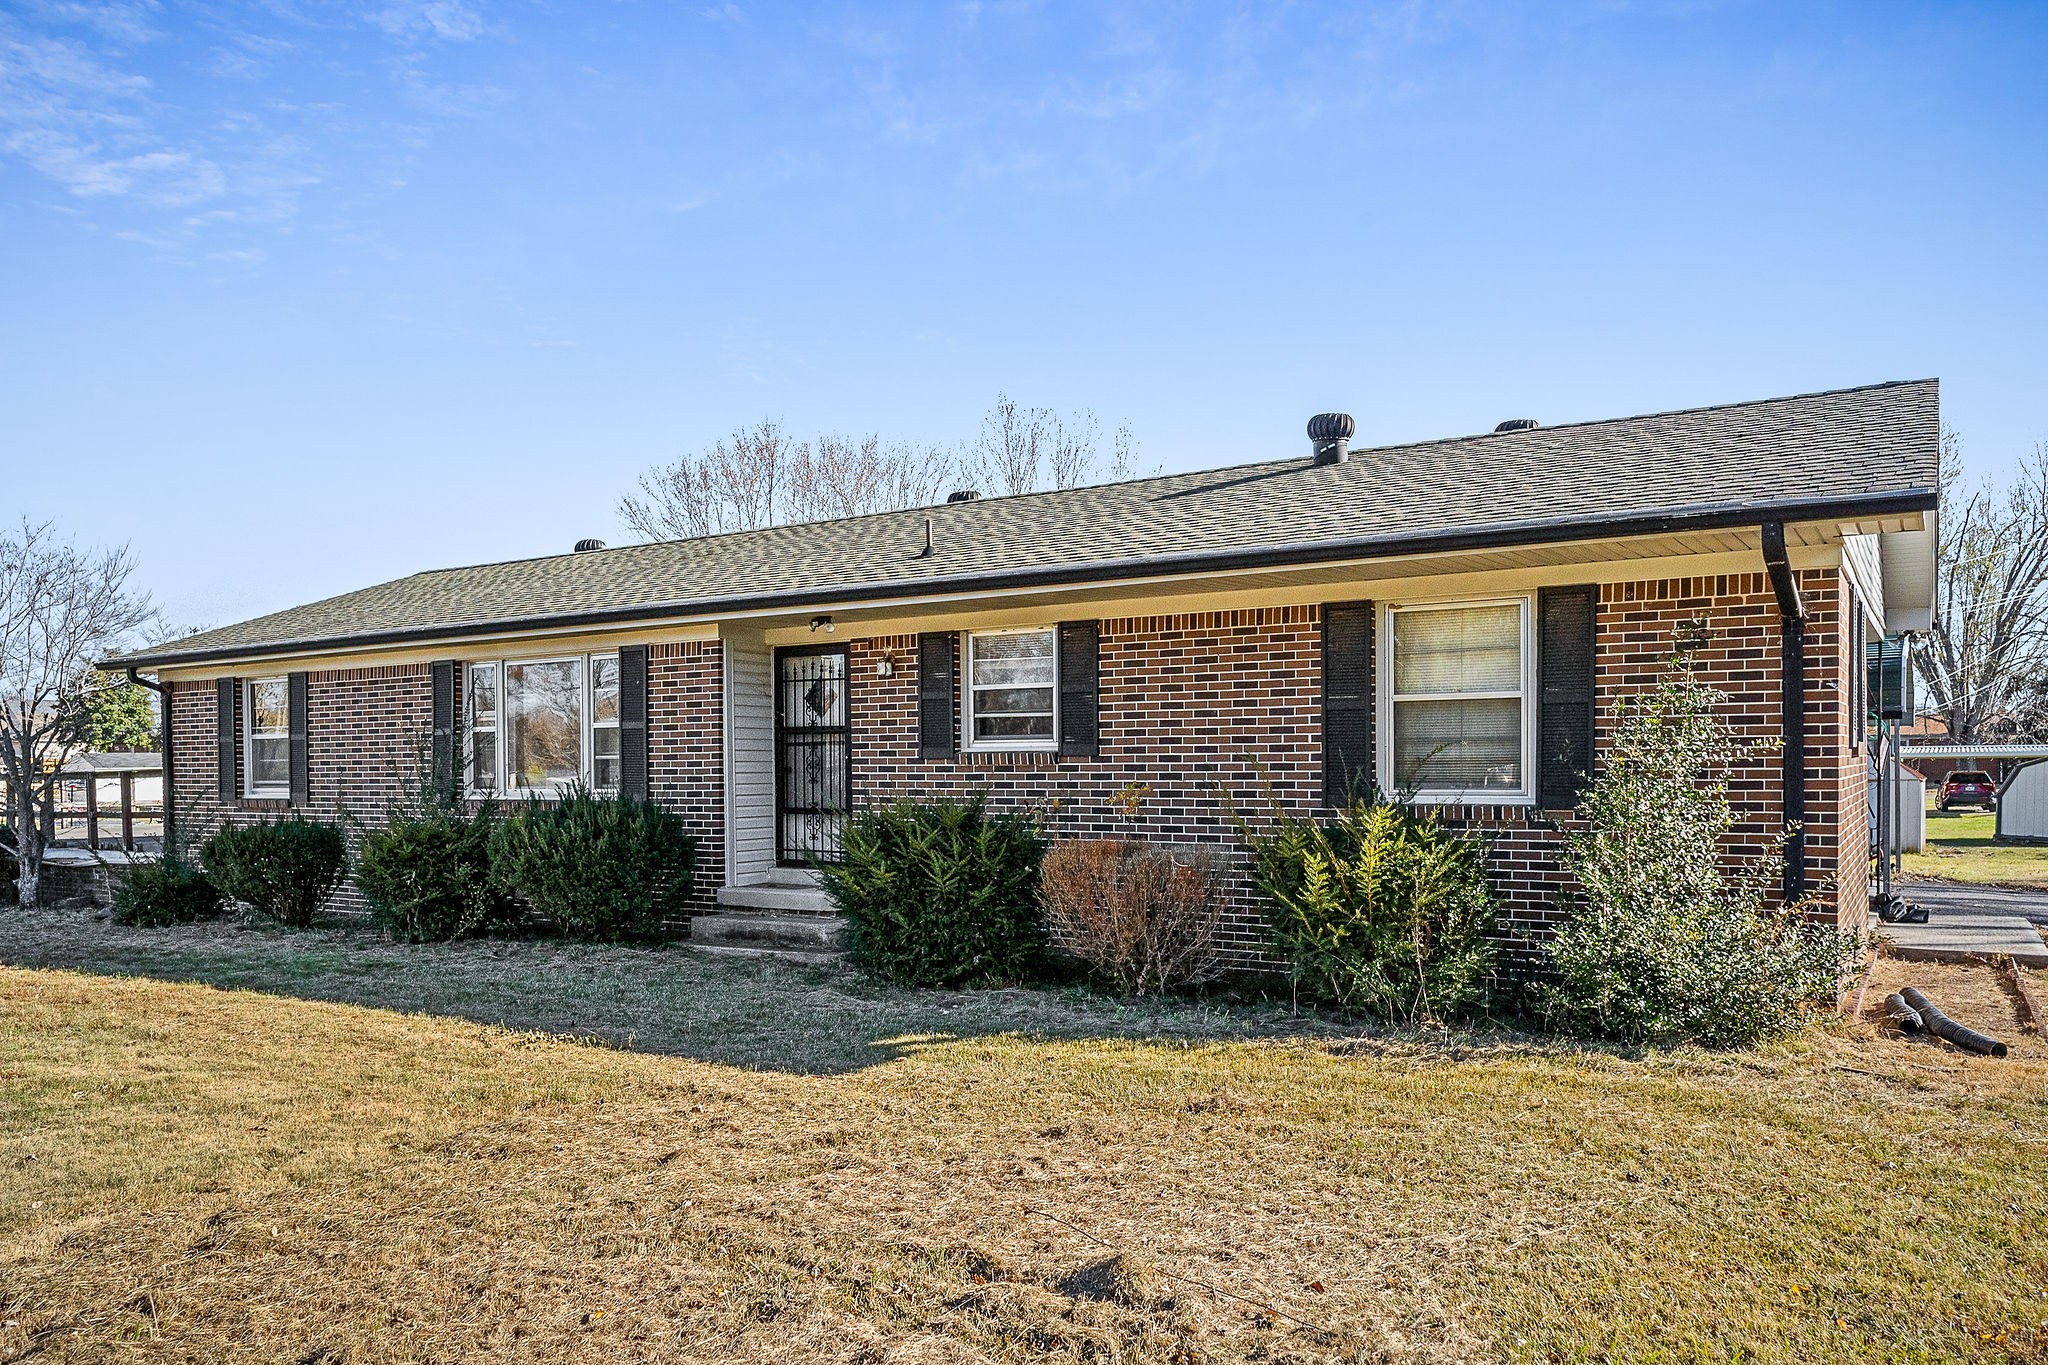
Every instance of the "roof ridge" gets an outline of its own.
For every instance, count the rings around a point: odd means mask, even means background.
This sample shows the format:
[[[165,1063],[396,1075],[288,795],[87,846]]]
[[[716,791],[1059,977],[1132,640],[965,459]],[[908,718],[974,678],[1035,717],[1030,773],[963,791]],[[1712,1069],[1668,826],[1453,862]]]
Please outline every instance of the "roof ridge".
[[[1106,488],[1135,488],[1146,484],[1311,463],[1308,455],[1248,462],[1090,484],[979,497],[965,504],[946,502],[720,532],[702,536],[636,542],[594,551],[555,552],[416,571],[385,583],[582,556],[595,557],[665,546],[712,544],[803,527],[841,524],[921,513],[929,515],[945,508],[1053,497]],[[1551,424],[1505,432],[1487,431],[1375,446],[1353,447],[1352,455],[1417,450],[1498,437],[1530,438],[1533,433],[1565,431],[1744,408],[1753,408],[1924,384],[1938,384],[1938,376],[1918,379],[1884,381],[1802,393],[1654,411],[1634,415]]]

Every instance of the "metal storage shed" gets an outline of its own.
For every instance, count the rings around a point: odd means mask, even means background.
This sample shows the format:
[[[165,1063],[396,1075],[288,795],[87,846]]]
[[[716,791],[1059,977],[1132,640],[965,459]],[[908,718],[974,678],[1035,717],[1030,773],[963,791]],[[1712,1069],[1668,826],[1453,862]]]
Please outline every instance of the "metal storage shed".
[[[2016,766],[2008,774],[1999,791],[1996,816],[1996,835],[1998,839],[2025,842],[2048,842],[2048,759],[2035,759]]]

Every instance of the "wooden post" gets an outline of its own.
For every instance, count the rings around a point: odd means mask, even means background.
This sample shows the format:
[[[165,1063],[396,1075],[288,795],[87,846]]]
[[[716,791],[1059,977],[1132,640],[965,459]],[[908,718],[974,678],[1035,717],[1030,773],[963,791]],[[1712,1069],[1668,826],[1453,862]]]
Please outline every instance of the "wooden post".
[[[121,812],[121,839],[124,852],[132,853],[134,849],[134,803],[133,798],[134,772],[124,770],[119,777]]]
[[[87,834],[87,848],[96,852],[99,848],[99,823],[96,773],[89,773],[84,780],[85,803]]]

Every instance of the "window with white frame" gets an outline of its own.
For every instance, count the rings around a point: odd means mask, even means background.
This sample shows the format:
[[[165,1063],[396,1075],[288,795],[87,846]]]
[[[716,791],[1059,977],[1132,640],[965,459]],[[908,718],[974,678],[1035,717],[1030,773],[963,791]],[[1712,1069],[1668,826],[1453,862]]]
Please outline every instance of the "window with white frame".
[[[1389,607],[1385,616],[1380,687],[1382,724],[1381,783],[1391,793],[1418,800],[1512,802],[1530,799],[1533,740],[1529,599]]]
[[[616,655],[600,655],[591,657],[591,727],[592,785],[599,790],[617,790],[620,781],[619,688],[619,662]]]
[[[256,797],[288,797],[290,790],[289,684],[285,677],[249,680],[244,690],[244,781],[246,794]]]
[[[967,637],[967,659],[963,692],[965,746],[970,749],[1053,749],[1057,747],[1056,709],[1057,673],[1055,630],[1046,628],[969,633]]]
[[[493,794],[501,789],[498,740],[499,717],[498,702],[500,663],[490,662],[468,665],[464,709],[468,730],[467,746],[468,784],[471,791],[480,794]]]
[[[465,694],[466,767],[469,790],[476,795],[560,795],[580,782],[600,791],[616,791],[619,781],[618,706],[619,691],[617,654],[494,661],[468,664]]]

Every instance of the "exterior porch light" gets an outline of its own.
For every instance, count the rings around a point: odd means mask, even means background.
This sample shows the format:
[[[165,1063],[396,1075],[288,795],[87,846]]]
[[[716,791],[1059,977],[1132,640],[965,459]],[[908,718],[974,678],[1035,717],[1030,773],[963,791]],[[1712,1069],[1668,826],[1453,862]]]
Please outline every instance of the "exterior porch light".
[[[833,633],[835,626],[831,615],[820,615],[812,618],[809,624],[810,630],[814,633],[821,631],[828,634]]]

